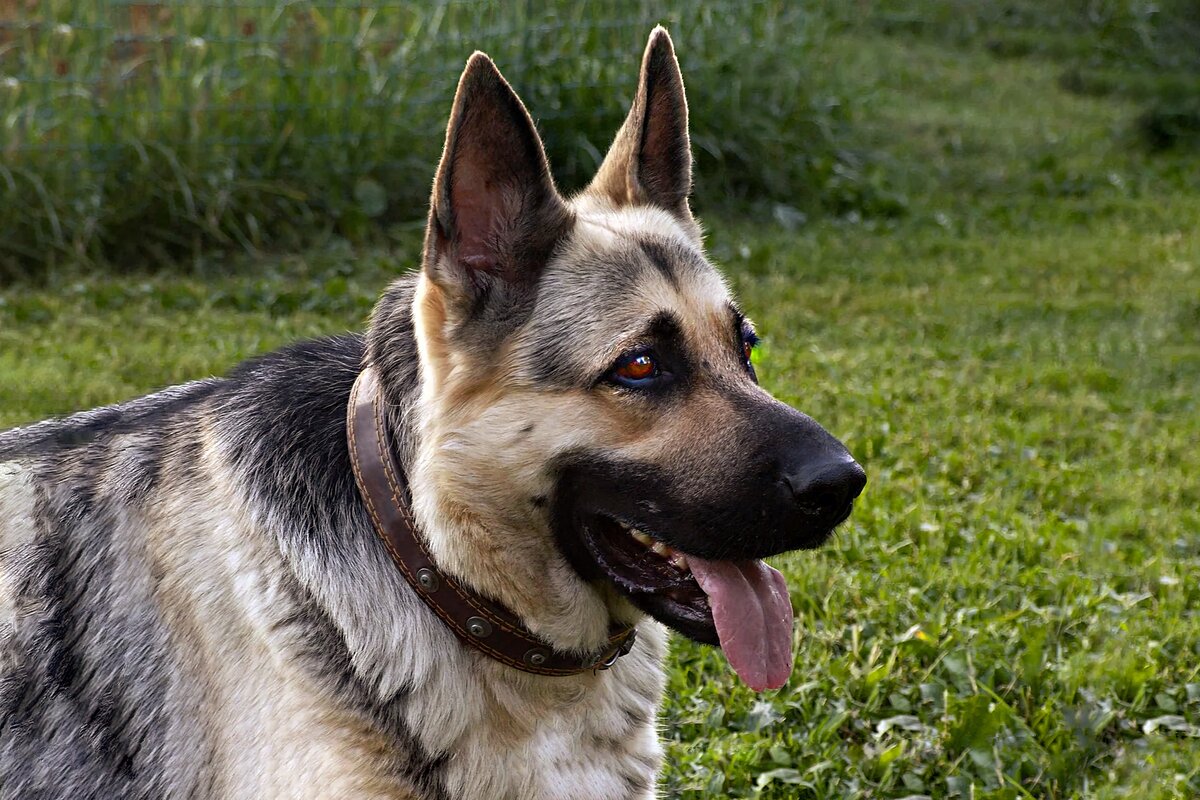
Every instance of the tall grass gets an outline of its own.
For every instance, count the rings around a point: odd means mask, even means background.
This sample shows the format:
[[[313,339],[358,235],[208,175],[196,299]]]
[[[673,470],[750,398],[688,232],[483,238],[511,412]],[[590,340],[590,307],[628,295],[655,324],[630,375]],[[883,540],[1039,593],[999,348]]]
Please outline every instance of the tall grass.
[[[596,167],[632,96],[641,49],[653,23],[669,24],[688,80],[700,197],[711,203],[754,196],[785,200],[798,208],[813,204],[820,176],[833,174],[837,103],[813,97],[806,71],[808,21],[799,5],[782,0],[658,4],[612,0],[585,3],[482,0],[365,3],[342,0],[39,0],[0,0],[0,277],[35,273],[58,261],[107,262],[117,267],[188,258],[220,245],[249,250],[291,244],[330,228],[354,240],[389,222],[421,218],[458,72],[472,49],[489,51],[539,120],[559,181],[567,188],[580,186]]]

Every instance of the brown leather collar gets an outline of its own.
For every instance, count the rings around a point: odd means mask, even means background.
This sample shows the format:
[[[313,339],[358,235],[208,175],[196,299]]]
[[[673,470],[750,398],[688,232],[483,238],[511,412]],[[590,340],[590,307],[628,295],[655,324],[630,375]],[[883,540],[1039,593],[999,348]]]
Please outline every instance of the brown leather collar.
[[[613,624],[606,645],[596,652],[582,656],[556,651],[528,630],[511,610],[482,596],[439,570],[420,537],[409,506],[406,479],[387,443],[383,403],[374,369],[366,366],[358,376],[351,393],[347,415],[348,439],[352,464],[359,491],[371,515],[373,525],[395,564],[418,595],[465,644],[508,666],[530,673],[551,676],[566,676],[609,667],[632,649],[636,634],[635,628]]]

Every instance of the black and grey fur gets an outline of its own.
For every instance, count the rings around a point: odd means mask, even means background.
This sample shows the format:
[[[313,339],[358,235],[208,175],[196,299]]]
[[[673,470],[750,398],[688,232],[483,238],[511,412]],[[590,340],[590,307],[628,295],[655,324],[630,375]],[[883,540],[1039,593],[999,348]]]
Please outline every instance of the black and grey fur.
[[[682,79],[665,30],[652,33],[633,110],[591,188],[569,201],[557,194],[529,115],[485,55],[471,58],[459,87],[433,196],[423,269],[388,289],[366,334],[301,343],[243,364],[226,377],[188,384],[123,404],[0,433],[0,798],[357,798],[570,800],[653,797],[661,751],[654,734],[666,630],[648,614],[700,640],[711,640],[703,621],[631,593],[587,556],[603,520],[640,523],[670,544],[707,557],[755,557],[818,543],[843,516],[856,489],[833,486],[828,469],[853,463],[836,439],[759,390],[743,353],[748,327],[704,253],[688,204],[690,169]],[[395,448],[411,481],[414,510],[438,566],[518,612],[529,627],[561,650],[596,648],[613,620],[639,625],[638,646],[608,672],[553,679],[515,672],[464,647],[411,592],[374,534],[351,475],[344,412],[352,383],[365,362],[378,367],[388,403]],[[632,347],[650,348],[678,379],[651,392],[620,385],[614,375]],[[750,513],[763,531],[734,533]]]

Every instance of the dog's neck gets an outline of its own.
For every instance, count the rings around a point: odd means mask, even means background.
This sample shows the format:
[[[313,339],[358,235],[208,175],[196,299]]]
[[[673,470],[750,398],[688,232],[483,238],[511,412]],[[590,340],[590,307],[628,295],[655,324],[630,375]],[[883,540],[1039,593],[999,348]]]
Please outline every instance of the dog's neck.
[[[366,360],[379,370],[392,446],[408,478],[419,531],[438,566],[470,587],[510,608],[532,632],[563,651],[592,651],[605,643],[612,621],[636,623],[642,615],[616,593],[584,582],[555,547],[546,500],[553,487],[541,467],[505,457],[504,430],[494,422],[506,416],[502,398],[481,413],[463,415],[423,369],[416,330],[422,324],[418,281],[406,279],[393,284],[376,309],[368,335]],[[497,443],[493,448],[471,447],[487,436]]]

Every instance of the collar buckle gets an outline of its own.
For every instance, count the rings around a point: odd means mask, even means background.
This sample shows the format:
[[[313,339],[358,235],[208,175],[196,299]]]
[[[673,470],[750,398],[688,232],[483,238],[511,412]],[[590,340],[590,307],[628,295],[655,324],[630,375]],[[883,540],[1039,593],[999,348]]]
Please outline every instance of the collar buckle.
[[[597,665],[596,670],[599,671],[607,670],[613,666],[620,658],[630,653],[636,641],[637,633],[636,628],[630,628],[627,634],[620,643],[603,662]]]

